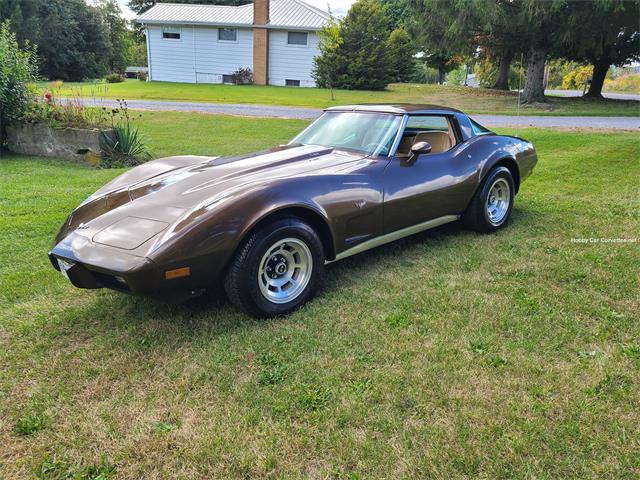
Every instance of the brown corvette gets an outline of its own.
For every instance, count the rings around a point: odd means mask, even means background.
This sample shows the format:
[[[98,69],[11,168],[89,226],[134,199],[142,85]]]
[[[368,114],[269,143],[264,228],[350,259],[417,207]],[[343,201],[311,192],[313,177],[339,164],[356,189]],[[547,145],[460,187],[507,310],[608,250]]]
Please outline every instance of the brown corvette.
[[[196,296],[221,280],[231,301],[253,316],[285,315],[308,301],[319,287],[325,264],[418,232],[460,219],[471,229],[488,233],[503,227],[511,214],[515,194],[538,160],[532,144],[518,137],[496,135],[457,110],[429,105],[359,105],[330,108],[288,144],[264,151],[235,157],[176,156],[156,160],[130,170],[98,190],[73,211],[58,233],[50,257],[52,264],[80,288],[111,288],[129,293]]]

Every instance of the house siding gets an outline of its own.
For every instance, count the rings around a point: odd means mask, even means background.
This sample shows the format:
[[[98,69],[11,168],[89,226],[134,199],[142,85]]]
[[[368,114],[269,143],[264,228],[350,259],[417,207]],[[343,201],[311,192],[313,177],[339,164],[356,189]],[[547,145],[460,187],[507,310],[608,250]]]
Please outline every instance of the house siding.
[[[269,84],[284,86],[287,79],[296,80],[300,80],[300,87],[311,87],[315,86],[315,82],[312,76],[314,65],[313,58],[319,54],[318,43],[318,35],[314,32],[308,32],[307,46],[293,45],[288,45],[287,42],[288,37],[287,30],[271,30],[269,34],[269,60],[268,64],[269,72]]]
[[[214,27],[202,27],[187,25],[181,25],[181,39],[162,39],[162,25],[149,25],[147,29],[149,52],[150,80],[189,83],[222,83],[222,75],[230,74],[239,68],[246,67],[253,68],[253,33],[251,28],[238,28],[237,42],[218,42],[218,29]],[[287,79],[300,80],[300,87],[312,87],[316,85],[312,75],[314,57],[319,54],[318,45],[318,35],[314,32],[308,32],[308,42],[307,46],[287,45],[287,30],[269,30],[268,84],[284,86]]]
[[[167,81],[176,82],[195,83],[196,79],[195,70],[195,54],[194,43],[195,39],[194,28],[190,26],[181,26],[181,37],[179,40],[162,38],[162,26],[149,25],[148,28],[148,33],[151,80],[158,81]]]
[[[162,39],[162,26],[148,26],[149,51],[151,70],[151,80],[190,83],[222,83],[222,75],[230,74],[239,68],[252,66],[253,45],[252,32],[250,28],[238,29],[237,42],[226,42],[218,40],[218,29],[210,27],[196,27],[182,25],[181,30],[181,36],[180,40]]]
[[[198,83],[222,83],[222,75],[228,75],[240,68],[251,68],[253,57],[253,38],[251,29],[238,29],[236,42],[218,41],[218,28],[211,28],[201,27],[195,29],[195,57],[196,79]]]

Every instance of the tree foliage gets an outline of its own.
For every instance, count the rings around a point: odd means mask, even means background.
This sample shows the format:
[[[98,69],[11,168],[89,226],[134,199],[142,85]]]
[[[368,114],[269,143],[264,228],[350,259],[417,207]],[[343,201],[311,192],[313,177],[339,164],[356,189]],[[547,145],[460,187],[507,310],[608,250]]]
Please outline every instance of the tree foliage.
[[[392,81],[406,81],[413,73],[413,50],[409,37],[403,28],[392,29],[383,5],[377,0],[360,0],[353,4],[343,21],[339,23],[333,21],[321,31],[320,55],[314,59],[315,63],[314,76],[318,85],[322,87],[373,90],[382,90]]]
[[[24,48],[20,48],[15,35],[9,28],[9,22],[4,22],[0,27],[0,148],[4,142],[6,126],[20,119],[27,111],[31,102],[32,94],[30,84],[35,80],[37,70],[36,55],[34,50],[28,43]]]
[[[640,3],[636,0],[448,0],[407,0],[411,7],[411,20],[408,28],[430,65],[442,70],[448,60],[457,54],[464,56],[474,54],[479,49],[484,59],[498,66],[494,87],[508,89],[510,67],[513,59],[522,54],[526,60],[526,77],[522,98],[525,103],[544,102],[544,75],[546,61],[553,58],[564,58],[594,64],[593,79],[589,93],[594,96],[599,96],[606,73],[610,64],[621,65],[640,57],[638,14]]]
[[[605,78],[611,65],[621,66],[631,61],[640,59],[640,36],[638,18],[640,3],[636,0],[593,0],[589,2],[572,2],[572,11],[567,20],[567,25],[558,41],[559,54],[573,60],[589,63],[594,66],[593,77],[588,95],[594,97],[600,97]]]
[[[111,71],[119,72],[123,70],[131,57],[131,53],[134,43],[132,32],[128,29],[115,0],[96,0],[90,5],[83,0],[0,0],[0,20],[8,19],[20,45],[28,43],[37,46],[41,76],[52,79],[75,80],[99,77]]]

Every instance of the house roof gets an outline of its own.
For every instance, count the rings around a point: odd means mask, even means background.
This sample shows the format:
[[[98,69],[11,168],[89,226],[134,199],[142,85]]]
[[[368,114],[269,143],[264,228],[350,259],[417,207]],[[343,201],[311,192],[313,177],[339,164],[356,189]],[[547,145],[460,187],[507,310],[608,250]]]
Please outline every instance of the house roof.
[[[239,6],[185,4],[159,3],[136,18],[137,23],[148,24],[186,24],[220,26],[251,26],[253,22],[253,3]],[[270,20],[267,28],[285,28],[311,30],[319,30],[330,18],[330,14],[305,3],[301,0],[270,0]]]

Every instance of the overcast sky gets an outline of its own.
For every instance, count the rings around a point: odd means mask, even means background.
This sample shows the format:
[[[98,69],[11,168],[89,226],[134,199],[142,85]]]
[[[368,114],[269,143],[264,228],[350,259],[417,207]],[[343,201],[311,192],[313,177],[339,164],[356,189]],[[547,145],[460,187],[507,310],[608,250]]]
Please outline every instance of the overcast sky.
[[[303,0],[307,3],[323,10],[327,11],[327,4],[331,9],[331,10],[334,15],[341,16],[345,14],[349,8],[356,0]],[[133,12],[127,8],[127,4],[128,0],[117,0],[123,12],[123,14],[128,20],[135,16]]]

